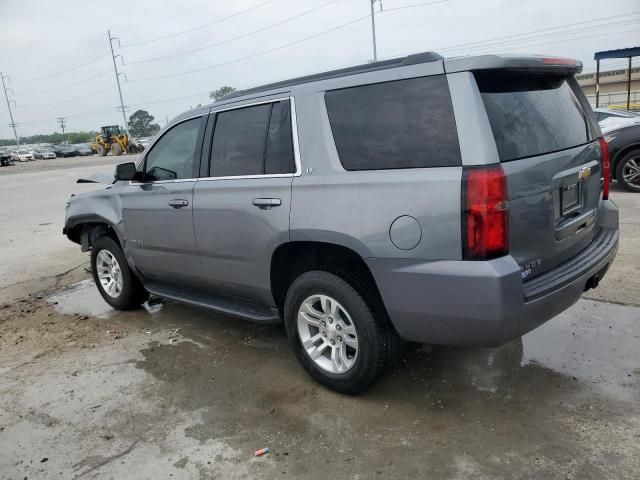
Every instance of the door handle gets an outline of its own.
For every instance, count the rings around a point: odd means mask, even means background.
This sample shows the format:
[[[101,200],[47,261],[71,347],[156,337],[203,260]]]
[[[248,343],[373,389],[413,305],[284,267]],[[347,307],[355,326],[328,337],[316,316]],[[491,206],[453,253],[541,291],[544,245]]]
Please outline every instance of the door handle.
[[[168,205],[176,209],[179,209],[183,207],[188,206],[189,203],[188,200],[182,199],[173,199],[168,202]]]
[[[261,209],[268,210],[274,207],[281,206],[281,199],[277,198],[257,198],[253,200],[252,204],[257,207]]]

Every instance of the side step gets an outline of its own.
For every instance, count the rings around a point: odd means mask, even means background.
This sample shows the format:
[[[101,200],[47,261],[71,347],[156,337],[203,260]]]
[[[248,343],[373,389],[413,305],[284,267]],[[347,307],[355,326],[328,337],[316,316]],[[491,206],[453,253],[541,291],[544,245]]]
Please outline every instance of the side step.
[[[145,287],[150,293],[159,297],[177,301],[212,310],[259,323],[280,323],[281,320],[277,309],[262,305],[250,303],[239,299],[225,298],[219,297],[209,294],[204,294],[185,290],[159,283],[145,283]]]

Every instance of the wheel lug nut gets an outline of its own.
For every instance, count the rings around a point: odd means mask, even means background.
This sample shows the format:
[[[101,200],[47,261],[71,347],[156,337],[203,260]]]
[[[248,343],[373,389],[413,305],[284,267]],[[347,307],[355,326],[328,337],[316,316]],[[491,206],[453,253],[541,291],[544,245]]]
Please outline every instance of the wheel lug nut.
[[[342,337],[340,336],[338,336],[338,341],[342,342]]]
[[[327,335],[326,331],[323,331],[322,333],[324,337],[327,337]]]
[[[324,321],[322,321],[322,325],[323,327],[326,326],[326,322]]]
[[[331,345],[335,345],[335,341],[334,340],[330,340]]]
[[[336,328],[338,331],[341,330],[341,326],[338,324],[337,323]]]
[[[333,319],[331,318],[329,318],[329,323],[332,324],[333,323]]]

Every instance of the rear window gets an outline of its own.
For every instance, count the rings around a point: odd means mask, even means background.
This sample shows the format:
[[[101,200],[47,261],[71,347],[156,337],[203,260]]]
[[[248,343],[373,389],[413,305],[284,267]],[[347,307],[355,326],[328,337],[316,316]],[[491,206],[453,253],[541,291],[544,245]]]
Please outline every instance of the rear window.
[[[335,142],[341,163],[346,170],[367,170],[455,166],[462,165],[452,105],[447,81],[444,75],[434,76],[380,83],[330,91],[325,94],[326,106]]]
[[[475,72],[475,77],[481,93],[492,129],[500,158],[502,162],[563,150],[590,142],[596,136],[589,118],[589,108],[573,77],[516,73],[501,71]]]

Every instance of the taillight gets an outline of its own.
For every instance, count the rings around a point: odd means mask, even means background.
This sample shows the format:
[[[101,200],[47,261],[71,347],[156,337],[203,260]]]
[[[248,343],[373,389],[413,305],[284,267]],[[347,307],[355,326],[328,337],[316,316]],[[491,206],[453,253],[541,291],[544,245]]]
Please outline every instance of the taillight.
[[[498,257],[508,253],[508,203],[506,178],[502,166],[464,169],[463,176],[463,259],[484,259]]]
[[[611,166],[609,149],[607,141],[603,138],[598,138],[601,149],[602,157],[602,199],[607,200],[609,196],[610,187],[611,179]]]

